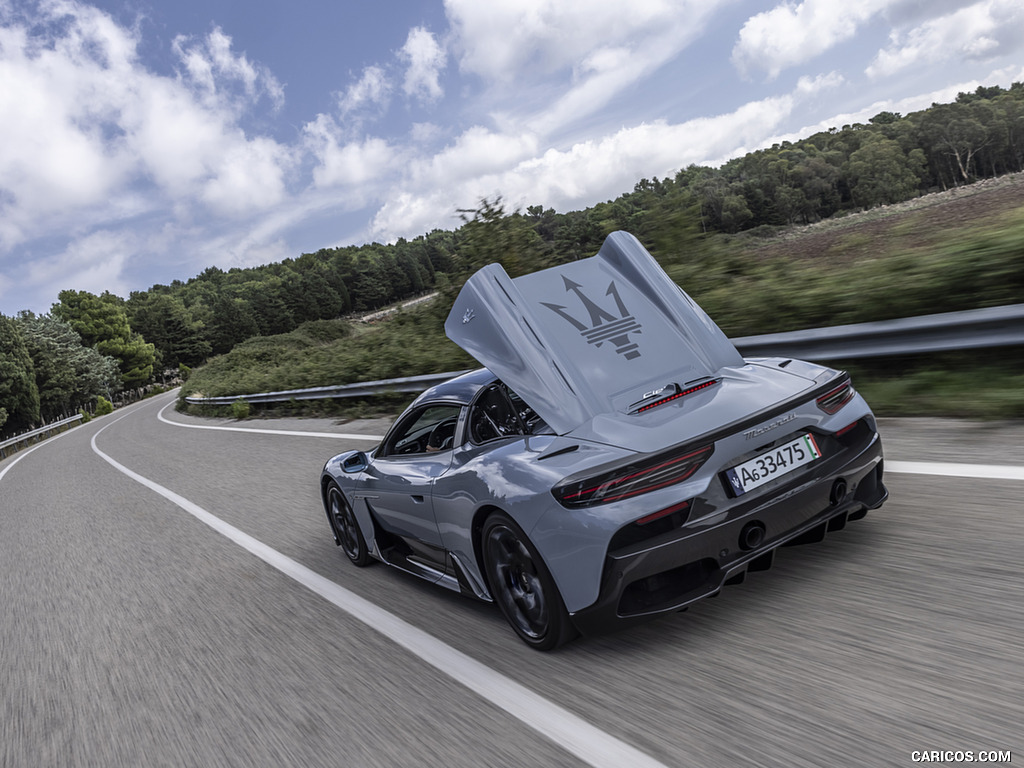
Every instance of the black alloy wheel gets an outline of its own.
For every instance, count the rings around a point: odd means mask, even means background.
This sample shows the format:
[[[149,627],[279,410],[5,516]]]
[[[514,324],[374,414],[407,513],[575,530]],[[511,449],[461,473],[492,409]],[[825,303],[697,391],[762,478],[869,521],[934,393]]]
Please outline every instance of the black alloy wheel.
[[[522,640],[537,650],[552,650],[567,641],[575,634],[558,590],[538,553],[513,520],[503,513],[494,513],[486,520],[482,534],[483,561],[492,594],[509,623]]]
[[[339,544],[350,561],[357,566],[362,567],[370,563],[371,559],[368,548],[352,509],[337,485],[332,482],[328,489],[328,501],[329,519]]]

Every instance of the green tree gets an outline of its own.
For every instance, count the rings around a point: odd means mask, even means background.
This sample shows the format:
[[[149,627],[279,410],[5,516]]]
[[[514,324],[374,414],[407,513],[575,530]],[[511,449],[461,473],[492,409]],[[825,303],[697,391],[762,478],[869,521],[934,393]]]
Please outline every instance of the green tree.
[[[261,335],[271,335],[285,333],[293,329],[296,325],[295,319],[290,310],[286,301],[287,289],[283,279],[267,270],[261,275],[253,274],[240,288],[239,293],[251,309],[252,314]]]
[[[245,299],[222,294],[216,298],[210,312],[210,318],[207,324],[207,339],[211,346],[211,353],[215,355],[224,354],[243,341],[259,334],[259,329],[251,308]]]
[[[205,337],[205,329],[179,297],[166,293],[150,292],[132,292],[125,306],[131,329],[153,345],[160,355],[162,365],[166,368],[176,368],[181,364],[192,366],[200,365],[211,353],[211,344]]]
[[[899,202],[915,196],[919,190],[924,172],[925,160],[922,150],[914,150],[908,155],[903,152],[898,142],[880,136],[866,142],[850,156],[847,173],[854,201],[857,205],[866,208]]]
[[[477,209],[464,209],[459,211],[464,224],[461,230],[461,238],[455,255],[457,267],[460,273],[458,281],[459,285],[479,268],[490,263],[501,263],[511,277],[529,273],[546,266],[552,253],[531,225],[530,221],[517,211],[510,215],[506,215],[501,198],[494,200],[482,199]]]
[[[141,335],[132,331],[123,300],[106,291],[101,297],[85,291],[64,290],[59,293],[59,303],[53,305],[52,313],[69,323],[74,330],[79,333],[86,345],[95,346],[100,353],[114,358],[118,361],[124,386],[129,387],[139,386],[152,379],[155,358],[155,346],[146,342]]]
[[[386,282],[385,273],[379,260],[363,249],[352,263],[353,276],[350,283],[353,297],[353,309],[360,312],[377,309],[389,302],[392,295]]]
[[[61,415],[70,413],[92,402],[97,396],[108,395],[121,389],[121,378],[117,361],[98,352],[96,348],[83,346],[80,335],[66,322],[52,315],[37,316],[33,313],[25,311],[20,314],[18,320],[33,364],[35,379],[39,394],[41,416],[46,420],[53,420]]]
[[[988,139],[987,131],[968,104],[961,103],[947,104],[933,104],[931,108],[923,113],[920,122],[922,136],[939,178],[954,185],[968,182],[975,174],[975,156],[985,145]]]
[[[40,401],[32,361],[19,324],[13,319],[0,314],[0,409],[2,418],[0,424],[11,431],[23,430],[37,423],[40,417]]]
[[[59,303],[53,305],[51,309],[52,313],[64,320],[81,336],[84,344],[92,346],[114,338],[129,338],[131,331],[127,315],[119,298],[106,291],[101,297],[86,291],[65,290],[58,293]]]

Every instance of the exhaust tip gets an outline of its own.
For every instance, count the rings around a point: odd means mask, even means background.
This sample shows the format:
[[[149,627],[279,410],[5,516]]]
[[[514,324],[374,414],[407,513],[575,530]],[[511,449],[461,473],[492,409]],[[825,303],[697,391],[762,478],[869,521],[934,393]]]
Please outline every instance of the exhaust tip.
[[[838,478],[834,483],[830,492],[830,496],[829,498],[831,506],[836,506],[844,500],[848,491],[847,481],[843,478]]]
[[[759,521],[753,521],[746,524],[741,531],[738,544],[741,550],[748,551],[758,548],[764,542],[766,530],[765,525]]]

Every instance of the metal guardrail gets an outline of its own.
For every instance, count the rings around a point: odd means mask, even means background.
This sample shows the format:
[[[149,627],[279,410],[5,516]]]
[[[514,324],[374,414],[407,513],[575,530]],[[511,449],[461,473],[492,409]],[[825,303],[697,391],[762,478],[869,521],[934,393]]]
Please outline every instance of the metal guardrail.
[[[0,459],[6,458],[8,449],[13,447],[17,451],[17,446],[24,443],[45,439],[55,432],[63,431],[66,428],[70,428],[70,424],[83,420],[81,413],[76,415],[26,433],[14,437],[0,443]]]
[[[737,338],[732,340],[744,356],[788,356],[811,360],[839,360],[904,355],[989,347],[1024,345],[1024,304],[953,312],[890,320]]]
[[[1003,346],[1024,345],[1024,304],[937,314],[899,319],[735,338],[733,342],[744,357],[792,357],[809,360],[841,360]],[[185,397],[190,404],[224,405],[241,399],[251,403],[266,403],[379,395],[393,392],[402,393],[420,392],[464,372],[460,371],[316,388],[213,398]]]
[[[191,404],[226,405],[241,400],[251,403],[267,403],[310,400],[373,396],[390,393],[416,393],[468,371],[462,371],[422,375],[367,382],[359,382],[341,385],[275,392],[206,398],[194,397],[185,397],[186,402]]]

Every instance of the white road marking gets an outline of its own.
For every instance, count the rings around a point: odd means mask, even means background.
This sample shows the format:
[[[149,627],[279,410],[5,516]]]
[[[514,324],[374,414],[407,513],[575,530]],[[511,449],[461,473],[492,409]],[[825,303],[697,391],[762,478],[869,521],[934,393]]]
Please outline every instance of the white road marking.
[[[885,465],[885,472],[955,477],[1009,480],[1024,480],[1024,467],[1007,465],[988,465],[957,463],[893,461],[886,460]]]
[[[1005,465],[988,465],[932,462],[900,461],[886,460],[885,470],[892,473],[991,479],[1024,480],[1024,467]],[[163,416],[163,412],[174,403],[170,403],[158,412],[158,418],[165,423],[180,427],[258,433],[360,440],[379,442],[384,436],[352,434],[257,429],[235,427],[185,424],[169,420]]]
[[[95,433],[91,441],[93,451],[120,472],[170,501],[262,560],[391,640],[595,768],[667,768],[663,764],[530,690],[394,615],[320,575],[222,520],[189,500],[124,466],[99,449],[96,440],[104,430],[129,414],[124,415]]]
[[[293,436],[330,438],[337,439],[360,440],[378,442],[384,438],[381,436],[360,434],[330,433],[303,431],[295,431],[237,427],[191,424],[176,422],[164,417],[163,412],[175,402],[173,401],[166,405],[158,412],[157,416],[160,421],[177,427],[198,429],[280,435]]]
[[[30,448],[20,451],[18,456],[0,472],[0,480],[19,462],[33,452],[46,444],[46,440]],[[67,434],[70,430],[66,431],[50,438],[48,440],[57,438]]]

